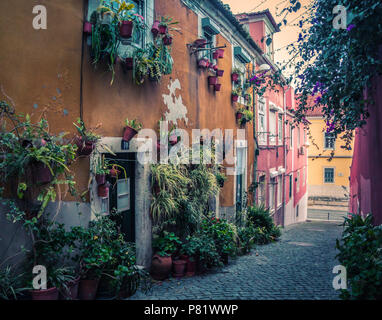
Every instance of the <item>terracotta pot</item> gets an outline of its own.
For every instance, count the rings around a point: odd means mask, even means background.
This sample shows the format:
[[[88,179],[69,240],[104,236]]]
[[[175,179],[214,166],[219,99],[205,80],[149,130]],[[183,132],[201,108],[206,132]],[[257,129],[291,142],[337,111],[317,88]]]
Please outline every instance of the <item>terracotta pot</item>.
[[[160,21],[156,20],[156,22],[155,20],[151,29],[152,34],[153,32],[154,37],[156,37],[158,35],[159,31],[159,27]]]
[[[168,46],[172,44],[172,42],[173,38],[169,36],[165,36],[163,39],[163,41],[164,45]]]
[[[238,95],[232,94],[231,99],[232,97],[232,102],[237,102],[239,97]]]
[[[127,125],[124,129],[124,132],[122,140],[126,142],[129,142],[138,132],[134,129],[128,126]]]
[[[208,79],[208,84],[211,85],[216,85],[217,83],[217,77],[215,76],[209,76]]]
[[[217,91],[220,91],[221,89],[221,84],[215,84],[214,88],[216,92]]]
[[[151,271],[150,273],[154,280],[163,280],[169,277],[169,276],[171,272],[172,264],[172,260],[171,256],[162,257],[156,254],[152,257]]]
[[[67,283],[67,290],[63,289],[65,291],[61,293],[61,298],[65,300],[77,300],[78,298],[78,291],[79,287],[80,277],[78,277],[78,278],[74,280]]]
[[[159,25],[159,33],[162,34],[166,34],[168,29],[169,28],[165,25]]]
[[[173,261],[173,276],[179,278],[184,276],[186,271],[186,269],[187,261],[183,260],[175,260],[177,261]]]
[[[78,295],[80,300],[95,300],[99,283],[99,279],[95,280],[80,280],[79,284]]]
[[[58,300],[59,296],[59,292],[57,288],[55,287],[44,290],[32,290],[30,291],[31,293],[32,300]]]
[[[196,272],[196,260],[191,257],[187,259],[186,274],[186,276],[194,276]]]
[[[236,115],[236,119],[239,120],[242,118],[243,114],[239,112],[237,112]]]
[[[123,38],[131,38],[132,34],[133,26],[133,22],[131,21],[121,21],[119,25],[120,36]]]
[[[44,163],[40,162],[37,162],[32,165],[32,170],[35,184],[46,184],[51,182],[53,178],[53,177],[50,170]]]
[[[232,73],[231,78],[233,82],[237,82],[239,77],[239,74],[235,73]]]
[[[218,59],[219,55],[217,51],[216,50],[213,54],[213,59],[216,60]]]
[[[217,76],[220,77],[222,77],[224,73],[224,70],[217,70],[216,73],[217,71]]]
[[[200,38],[202,39],[198,39],[194,41],[194,46],[195,46],[199,48],[205,48],[205,46],[207,42],[207,41],[208,40],[204,39]]]
[[[218,55],[218,58],[221,59],[224,57],[224,50],[222,49],[217,49],[217,51],[216,51]]]
[[[106,184],[102,184],[104,185],[99,185],[97,191],[98,189],[98,197],[103,198],[107,198],[109,194],[109,186]]]
[[[125,64],[127,70],[132,70],[134,65],[133,58],[128,57],[127,59],[126,57]]]
[[[86,21],[84,24],[84,33],[91,34],[92,34],[92,24],[90,22]]]
[[[96,179],[97,185],[102,185],[106,183],[106,175],[104,174],[96,174],[95,179]]]
[[[76,136],[74,141],[78,148],[77,153],[77,154],[81,156],[88,156],[91,154],[95,147],[95,143],[86,141],[84,142],[82,137]]]

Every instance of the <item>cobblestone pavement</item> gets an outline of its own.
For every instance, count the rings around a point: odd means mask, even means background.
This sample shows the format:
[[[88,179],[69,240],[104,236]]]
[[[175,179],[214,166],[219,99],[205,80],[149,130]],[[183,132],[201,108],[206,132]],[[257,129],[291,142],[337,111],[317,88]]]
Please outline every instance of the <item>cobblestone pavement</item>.
[[[219,270],[209,272],[205,275],[186,278],[180,280],[172,279],[156,284],[148,294],[139,292],[129,299],[135,300],[140,299],[154,300],[165,299],[171,300],[180,299],[236,299],[248,300],[257,299],[265,299],[269,300],[278,299],[338,299],[338,295],[332,286],[333,275],[332,268],[339,263],[334,259],[336,254],[335,243],[336,238],[340,238],[342,228],[338,223],[313,221],[295,225],[284,229],[280,241],[264,246],[259,246],[248,255],[231,260],[229,265]]]

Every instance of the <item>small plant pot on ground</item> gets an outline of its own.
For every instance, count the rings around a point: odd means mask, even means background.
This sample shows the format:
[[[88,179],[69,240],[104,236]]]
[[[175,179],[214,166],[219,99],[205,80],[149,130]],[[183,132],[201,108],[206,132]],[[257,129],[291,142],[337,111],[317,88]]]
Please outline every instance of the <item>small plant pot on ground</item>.
[[[217,77],[215,76],[209,76],[208,79],[208,84],[211,85],[216,85],[217,83]]]
[[[173,276],[177,278],[179,278],[184,277],[186,270],[187,261],[183,260],[176,260],[172,262],[173,266]]]
[[[48,166],[47,166],[42,162],[36,162],[32,164],[33,181],[34,179],[35,184],[39,184],[42,185],[47,184],[51,182],[53,178],[52,174]]]
[[[155,20],[151,29],[151,31],[155,38],[158,34],[159,32],[159,29],[160,21],[156,20],[156,22]]]
[[[106,175],[104,174],[96,174],[95,178],[97,183],[97,185],[104,185],[106,182]]]
[[[120,21],[119,28],[120,36],[125,39],[131,38],[133,29],[133,22],[131,21],[122,21],[121,23]]]
[[[128,126],[127,125],[124,129],[123,137],[122,140],[126,142],[130,142],[131,140],[138,132],[134,129]]]
[[[80,300],[95,300],[98,288],[99,283],[99,279],[95,279],[97,280],[80,280],[79,284],[78,295]]]
[[[90,34],[88,35],[92,34],[92,24],[90,22],[86,21],[84,24],[84,31],[83,29],[84,33]]]
[[[156,280],[164,280],[168,278],[171,272],[172,266],[172,260],[171,256],[167,256],[163,257],[156,254],[152,257],[152,261],[150,273],[153,279]]]
[[[107,198],[109,195],[109,185],[106,183],[107,184],[99,185],[97,189],[98,193],[98,197],[103,198]]]
[[[215,92],[216,91],[220,91],[221,89],[221,84],[215,84],[214,87]]]
[[[232,102],[237,102],[239,97],[240,96],[236,95],[232,94],[231,98]]]
[[[45,290],[31,290],[31,294],[32,300],[58,300],[59,296],[59,292],[57,288],[55,287],[50,288]]]
[[[78,298],[78,294],[80,278],[79,276],[78,278],[74,280],[67,283],[67,288],[63,288],[60,292],[60,296],[62,300],[77,300]]]

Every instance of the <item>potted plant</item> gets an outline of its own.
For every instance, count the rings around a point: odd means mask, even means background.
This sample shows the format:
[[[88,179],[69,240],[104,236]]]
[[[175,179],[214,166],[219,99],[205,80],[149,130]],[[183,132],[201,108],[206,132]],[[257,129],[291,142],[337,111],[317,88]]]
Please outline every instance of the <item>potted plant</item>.
[[[151,29],[151,31],[154,37],[156,37],[160,31],[159,28],[160,22],[159,20],[155,20]]]
[[[103,158],[105,157],[102,157],[97,163],[95,170],[95,178],[98,186],[99,185],[104,185],[106,182],[106,176],[111,173],[110,172],[108,161]]]
[[[107,182],[101,185],[98,185],[97,189],[98,193],[98,197],[103,198],[107,198],[109,195],[109,191],[110,183]]]
[[[134,119],[130,121],[127,119],[126,118],[125,123],[126,125],[124,129],[124,132],[122,140],[126,142],[129,142],[138,132],[138,131],[142,129],[142,122],[141,124],[138,120]]]
[[[237,83],[241,75],[243,74],[241,69],[237,68],[234,68],[232,71],[232,73],[231,78],[233,82]]]
[[[164,45],[169,46],[172,44],[173,37],[169,35],[165,35],[163,38],[163,41]]]
[[[176,259],[178,260],[173,260],[172,264],[173,266],[173,276],[176,278],[180,278],[185,276],[186,272],[187,261],[182,259]]]
[[[220,91],[221,89],[221,84],[218,84],[218,83],[214,85],[214,90],[216,91]]]
[[[91,34],[92,32],[92,28],[93,26],[91,22],[85,21],[84,26],[84,33]]]
[[[225,175],[222,173],[220,168],[215,172],[215,176],[217,180],[218,185],[222,188],[224,187],[224,184],[227,179],[226,175]]]
[[[218,77],[222,77],[224,73],[224,70],[219,69],[217,70],[216,71]]]
[[[74,141],[78,148],[77,150],[78,154],[79,155],[83,156],[87,156],[91,154],[95,147],[96,143],[100,138],[100,136],[95,134],[91,131],[86,129],[84,122],[79,118],[78,117],[77,124],[73,123],[77,130],[80,135],[75,137]]]
[[[241,125],[245,125],[247,122],[251,122],[253,119],[253,112],[250,110],[245,109],[243,110],[242,111],[242,116],[239,120],[239,124]]]
[[[176,21],[173,21],[173,18],[166,16],[161,18],[159,26],[159,32],[161,35],[165,35],[166,34],[170,31],[174,30],[175,31],[179,31],[179,29],[177,28],[172,27],[180,22]]]
[[[194,46],[198,48],[205,48],[206,42],[207,44],[207,40],[203,38],[201,38],[194,41]]]
[[[20,273],[16,272],[14,267],[8,266],[0,268],[0,300],[16,300],[22,296],[23,296],[24,292],[31,289],[24,286],[23,282],[25,275],[24,273]]]
[[[176,251],[181,242],[177,236],[173,233],[168,232],[164,231],[162,235],[158,236],[154,239],[153,247],[157,250],[152,259],[151,269],[150,273],[152,277],[156,280],[163,280],[167,278],[171,272],[172,266],[172,259],[171,255]]]
[[[219,58],[219,53],[216,51],[214,51],[213,54],[213,59],[216,60]]]
[[[217,49],[216,51],[219,59],[225,58],[224,57],[224,49]]]
[[[33,177],[36,184],[38,184],[42,185],[47,184],[51,182],[53,178],[52,172],[50,167],[43,162],[39,161],[34,161],[36,162],[32,162],[32,167]]]
[[[204,68],[204,69],[208,68],[209,64],[209,59],[205,57],[204,57],[200,59],[198,63],[199,68]]]
[[[217,83],[217,76],[209,76],[208,79],[208,84],[211,85],[216,85]]]
[[[231,94],[231,98],[232,102],[237,102],[240,95],[242,91],[240,87],[236,87],[238,88],[233,89]]]

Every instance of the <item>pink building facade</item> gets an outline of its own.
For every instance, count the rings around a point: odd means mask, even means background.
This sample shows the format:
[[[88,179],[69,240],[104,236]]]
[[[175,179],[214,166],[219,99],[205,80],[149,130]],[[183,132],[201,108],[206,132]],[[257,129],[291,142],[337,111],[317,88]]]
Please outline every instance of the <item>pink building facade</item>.
[[[307,219],[307,157],[305,147],[305,132],[302,125],[292,130],[293,109],[296,105],[293,88],[279,87],[274,90],[267,90],[263,96],[256,97],[256,107],[254,117],[255,137],[257,148],[256,154],[257,158],[255,178],[257,183],[255,198],[257,204],[264,204],[270,211],[276,224],[282,226],[303,221]],[[246,26],[251,36],[263,51],[268,59],[271,69],[276,70],[273,58],[273,41],[267,44],[264,39],[268,36],[272,38],[274,33],[280,31],[271,14],[267,10],[262,12],[237,15],[238,20]]]

